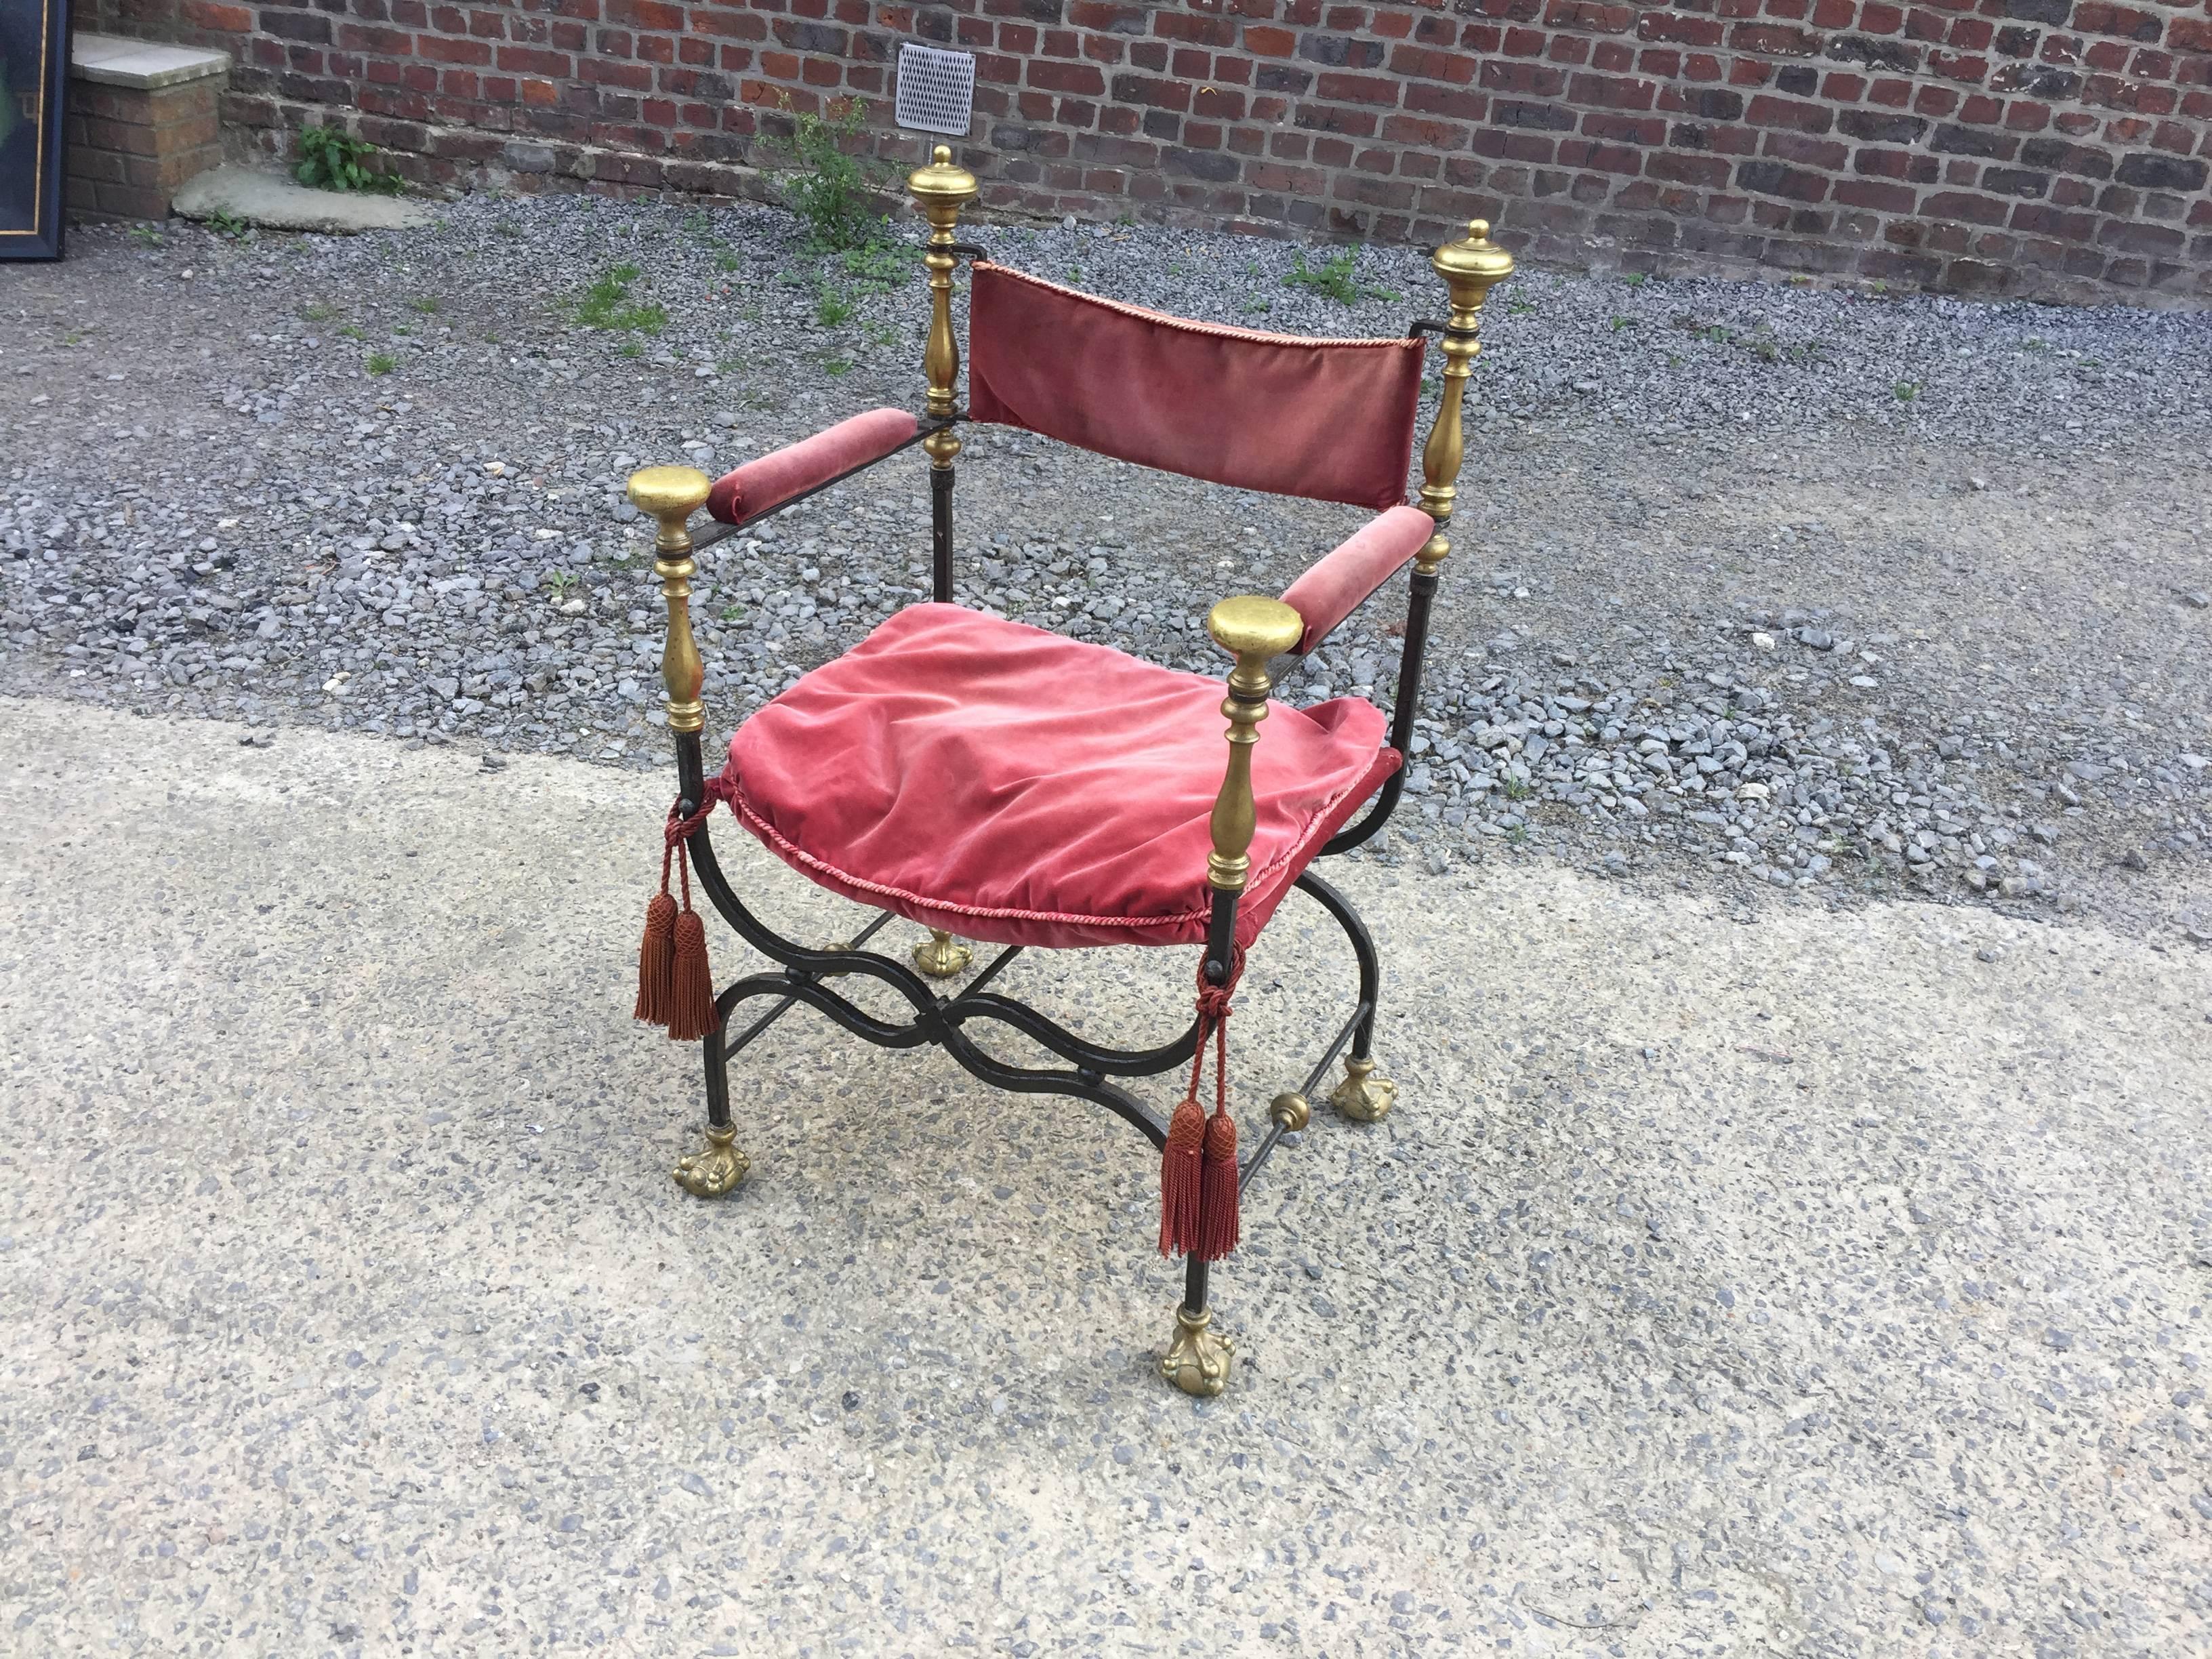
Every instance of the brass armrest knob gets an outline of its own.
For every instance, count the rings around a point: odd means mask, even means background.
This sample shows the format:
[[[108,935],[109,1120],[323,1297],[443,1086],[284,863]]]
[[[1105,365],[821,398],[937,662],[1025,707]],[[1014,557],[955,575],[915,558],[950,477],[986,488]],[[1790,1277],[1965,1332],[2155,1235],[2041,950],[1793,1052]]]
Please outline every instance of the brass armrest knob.
[[[656,546],[662,551],[688,551],[690,543],[686,525],[690,514],[704,505],[711,491],[711,482],[704,472],[689,466],[653,466],[631,473],[626,488],[629,499],[640,511],[653,518],[660,526]]]
[[[1304,621],[1294,608],[1280,600],[1252,594],[1224,599],[1209,611],[1206,626],[1213,640],[1239,658],[1241,665],[1255,659],[1258,666],[1296,647],[1304,630]]]

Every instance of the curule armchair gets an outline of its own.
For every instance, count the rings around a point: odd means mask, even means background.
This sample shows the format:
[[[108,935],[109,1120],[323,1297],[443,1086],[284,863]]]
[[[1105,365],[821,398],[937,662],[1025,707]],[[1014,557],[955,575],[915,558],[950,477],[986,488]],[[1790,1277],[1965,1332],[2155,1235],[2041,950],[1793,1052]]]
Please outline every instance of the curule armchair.
[[[1310,1096],[1350,1045],[1330,1103],[1348,1120],[1379,1121],[1396,1097],[1372,1054],[1381,976],[1374,941],[1346,900],[1307,866],[1373,836],[1396,805],[1462,453],[1462,410],[1485,295],[1514,268],[1480,220],[1431,259],[1450,293],[1449,315],[1392,340],[1313,341],[1189,322],[1094,298],[1000,266],[954,234],[977,185],[942,146],[908,185],[930,228],[923,256],[932,300],[923,412],[873,410],[712,481],[691,468],[648,467],[629,479],[629,499],[659,523],[655,567],[669,615],[663,669],[679,781],[641,951],[637,1016],[703,1048],[707,1144],[678,1165],[676,1181],[698,1197],[722,1196],[748,1173],[731,1121],[728,1061],[801,1003],[884,1047],[937,1046],[987,1084],[1095,1101],[1140,1130],[1161,1154],[1161,1250],[1186,1259],[1185,1292],[1161,1366],[1164,1377],[1195,1396],[1225,1387],[1232,1348],[1210,1322],[1209,1268],[1237,1244],[1241,1195],[1284,1139],[1307,1128]],[[963,422],[1006,422],[1123,459],[1222,483],[1370,507],[1377,515],[1274,599],[1245,594],[1214,605],[1206,627],[1235,664],[1221,684],[958,606],[954,601],[951,495]],[[694,553],[745,525],[918,444],[931,463],[933,599],[895,613],[852,650],[807,673],[740,725],[716,775],[703,768],[702,666],[688,617]],[[1354,1003],[1299,1087],[1274,1097],[1264,1139],[1241,1158],[1226,1072],[1226,1027],[1246,951],[1294,887],[1343,926],[1358,969]],[[1025,949],[1130,944],[1200,946],[1194,1018],[1180,1036],[1146,1049],[1103,1048],[990,986]],[[1311,649],[1410,562],[1410,599],[1393,714],[1352,697],[1297,708],[1270,701],[1272,660]],[[781,860],[824,888],[881,911],[848,943],[815,948],[774,933],[738,897],[717,860],[707,822],[718,802]],[[775,968],[714,987],[693,879],[718,914]],[[1445,358],[1417,507],[1403,504],[1429,333]],[[1066,1066],[1018,1066],[994,1057],[970,1032],[990,1023],[1012,1027]],[[956,405],[960,356],[951,316],[952,272],[970,264],[969,406]],[[879,1018],[831,985],[838,978],[880,981],[912,1006],[910,1021]],[[1117,1082],[1188,1069],[1182,1103],[1164,1119]],[[930,930],[907,961],[863,948],[896,915]],[[974,940],[1000,948],[954,995],[934,988],[972,967]],[[718,525],[695,540],[687,524],[702,505]]]

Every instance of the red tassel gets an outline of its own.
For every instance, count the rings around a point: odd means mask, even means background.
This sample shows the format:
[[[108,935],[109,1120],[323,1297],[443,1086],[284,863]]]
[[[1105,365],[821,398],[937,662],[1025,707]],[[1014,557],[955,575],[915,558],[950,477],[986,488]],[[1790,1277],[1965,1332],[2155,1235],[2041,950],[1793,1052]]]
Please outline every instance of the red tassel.
[[[1196,1250],[1200,1223],[1202,1150],[1206,1136],[1206,1117],[1194,1093],[1186,1096],[1173,1115],[1162,1159],[1160,1252],[1168,1257]]]
[[[676,1041],[696,1041],[713,1031],[716,1023],[711,974],[707,954],[703,922],[696,912],[687,909],[678,915],[673,928],[673,967],[671,983],[668,1035]]]
[[[669,1007],[668,1034],[673,1041],[696,1041],[717,1029],[717,1019],[711,971],[707,954],[703,921],[691,908],[687,858],[679,842],[676,853],[684,902],[672,927],[673,958]]]
[[[665,1026],[669,1022],[675,951],[673,933],[678,908],[665,886],[649,902],[640,952],[637,998],[633,1018],[653,1025]]]
[[[1208,1119],[1204,1135],[1204,1151],[1196,1245],[1191,1253],[1207,1261],[1219,1261],[1235,1250],[1240,1237],[1240,1190],[1236,1119],[1224,1108]]]

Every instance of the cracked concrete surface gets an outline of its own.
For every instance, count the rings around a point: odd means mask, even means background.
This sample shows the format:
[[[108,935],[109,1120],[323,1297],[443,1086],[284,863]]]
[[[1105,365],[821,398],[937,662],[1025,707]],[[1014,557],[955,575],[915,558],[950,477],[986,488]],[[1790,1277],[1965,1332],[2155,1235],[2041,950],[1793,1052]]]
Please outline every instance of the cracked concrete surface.
[[[1322,1115],[1260,1187],[1217,1304],[1242,1353],[1231,1394],[1201,1405],[1157,1381],[1178,1278],[1149,1251],[1154,1164],[1129,1129],[1075,1103],[994,1096],[940,1058],[879,1052],[800,1012],[738,1063],[734,1086],[751,1181],[719,1206],[688,1200],[667,1179],[698,1115],[696,1056],[628,1021],[629,979],[665,785],[560,759],[509,764],[295,728],[244,748],[240,727],[0,700],[0,1645],[20,1654],[1248,1652],[1296,1654],[2185,1654],[2212,1643],[2212,1513],[2203,1372],[2212,1225],[2205,1185],[2212,975],[2207,957],[2101,930],[1911,903],[1767,908],[1741,924],[1711,895],[1511,866],[1435,878],[1361,864],[1341,872],[1391,965],[1381,1054],[1404,1089],[1397,1114],[1367,1129]],[[1255,951],[1231,1044],[1249,1127],[1340,995],[1342,948],[1301,902]],[[1188,992],[1187,952],[1024,959],[1008,985],[1106,1033],[1161,1031]],[[724,826],[724,856],[785,923],[826,940],[850,917]]]

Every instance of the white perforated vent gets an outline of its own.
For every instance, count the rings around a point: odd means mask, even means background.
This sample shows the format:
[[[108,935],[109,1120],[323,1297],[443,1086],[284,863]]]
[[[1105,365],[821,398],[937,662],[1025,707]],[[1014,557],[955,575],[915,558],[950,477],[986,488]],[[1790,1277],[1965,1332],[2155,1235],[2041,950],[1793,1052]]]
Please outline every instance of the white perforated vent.
[[[897,70],[895,105],[896,123],[903,129],[961,137],[968,135],[971,119],[975,59],[971,54],[942,50],[908,43],[902,45]]]

